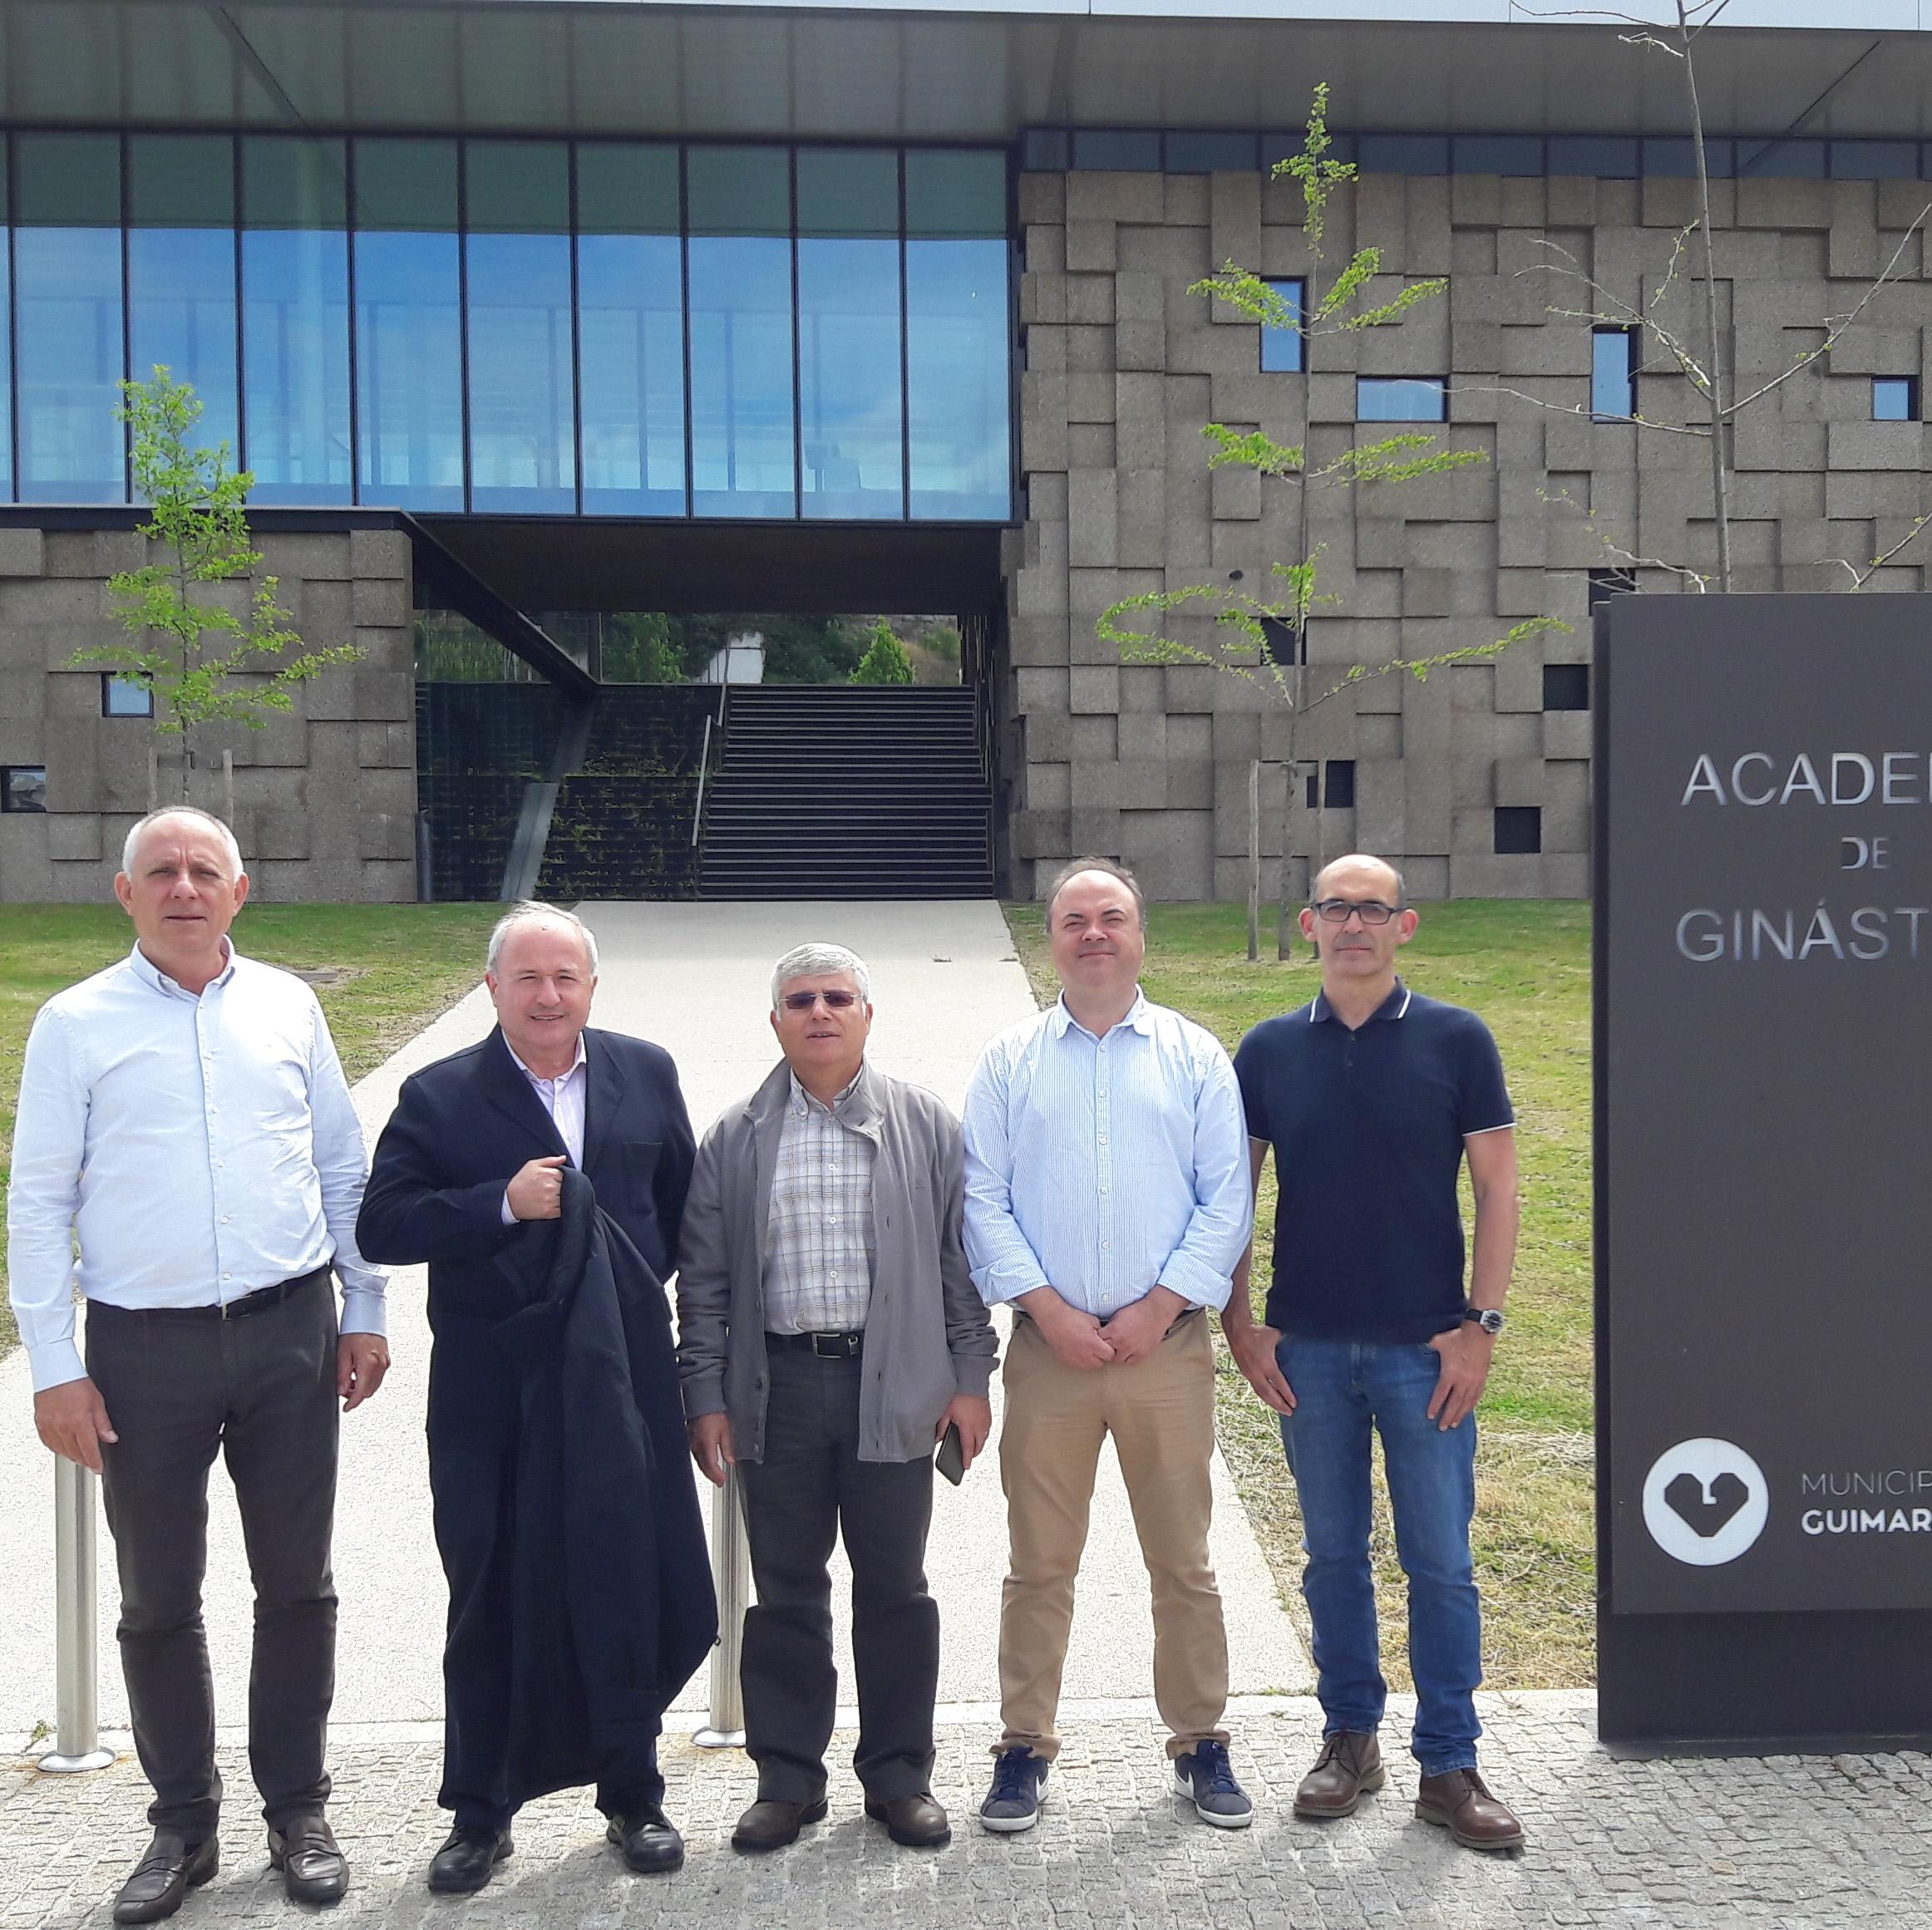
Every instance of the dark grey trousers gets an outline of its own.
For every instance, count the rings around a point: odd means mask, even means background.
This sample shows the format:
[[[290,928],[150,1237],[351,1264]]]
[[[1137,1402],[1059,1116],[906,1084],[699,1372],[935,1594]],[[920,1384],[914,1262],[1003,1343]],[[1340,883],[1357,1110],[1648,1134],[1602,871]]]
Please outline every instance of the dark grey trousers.
[[[236,1491],[255,1598],[249,1721],[250,1766],[271,1829],[323,1807],[331,1790],[324,1764],[327,1718],[333,1691],[336,1608],[329,1555],[338,1462],[337,1327],[333,1291],[322,1274],[276,1305],[242,1318],[224,1319],[215,1309],[128,1310],[91,1302],[86,1327],[86,1364],[120,1440],[103,1448],[105,1508],[115,1543],[121,1595],[119,1640],[138,1757],[155,1794],[148,1819],[195,1843],[214,1832],[223,1790],[214,1762],[214,1709],[202,1614],[209,1467],[220,1450]]]
[[[757,1602],[746,1613],[741,1664],[747,1752],[757,1766],[760,1798],[806,1804],[823,1792],[837,1698],[828,1563],[835,1538],[842,1538],[853,1576],[852,1642],[860,1724],[854,1768],[868,1796],[881,1803],[929,1790],[934,1759],[934,1715],[939,1657],[939,1611],[927,1591],[923,1564],[932,1504],[933,1460],[929,1454],[906,1463],[866,1463],[857,1457],[862,1362],[775,1351],[771,1356],[763,1460],[740,1464]]]

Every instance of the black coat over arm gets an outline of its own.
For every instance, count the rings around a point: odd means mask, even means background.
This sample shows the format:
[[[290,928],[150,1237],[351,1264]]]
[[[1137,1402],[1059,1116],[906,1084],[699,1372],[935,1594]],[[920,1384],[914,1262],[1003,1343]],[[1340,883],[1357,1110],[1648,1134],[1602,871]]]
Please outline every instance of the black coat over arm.
[[[566,1178],[575,1236],[558,1221],[503,1225],[504,1188],[526,1162],[567,1150],[500,1032],[410,1077],[377,1145],[357,1228],[362,1251],[399,1265],[427,1261],[433,1350],[429,1402],[430,1463],[438,1543],[450,1586],[443,1802],[461,1821],[501,1823],[531,1795],[595,1779],[607,1807],[628,1808],[662,1795],[651,1745],[659,1714],[708,1647],[715,1620],[710,1574],[682,1420],[665,1281],[673,1267],[695,1145],[670,1056],[648,1042],[587,1028],[584,1185]],[[577,1291],[582,1277],[600,1283],[588,1299]],[[588,1238],[597,1264],[583,1274]]]

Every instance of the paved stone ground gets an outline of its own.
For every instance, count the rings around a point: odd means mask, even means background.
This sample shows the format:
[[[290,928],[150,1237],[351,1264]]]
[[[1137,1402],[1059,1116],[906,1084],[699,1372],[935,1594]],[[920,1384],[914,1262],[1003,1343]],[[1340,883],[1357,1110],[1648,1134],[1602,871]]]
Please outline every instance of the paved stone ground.
[[[1248,1832],[1212,1831],[1172,1799],[1152,1711],[1070,1709],[1066,1755],[1040,1825],[1026,1837],[994,1839],[969,1820],[987,1770],[985,1726],[953,1721],[942,1729],[935,1789],[955,1815],[955,1840],[937,1854],[899,1850],[860,1814],[856,1785],[836,1776],[832,1816],[788,1851],[757,1860],[732,1853],[727,1834],[751,1788],[744,1759],[666,1742],[668,1806],[690,1844],[688,1868],[673,1878],[633,1878],[605,1846],[587,1794],[533,1804],[518,1822],[518,1855],[479,1898],[432,1900],[421,1875],[444,1825],[432,1803],[439,1755],[434,1740],[404,1726],[352,1731],[338,1746],[335,1825],[355,1868],[355,1885],[333,1923],[491,1930],[650,1924],[673,1918],[761,1930],[902,1930],[1020,1922],[1065,1930],[1111,1924],[1202,1924],[1217,1930],[1502,1930],[1505,1926],[1605,1926],[1615,1930],[1841,1930],[1861,1924],[1932,1927],[1932,1759],[1923,1755],[1639,1762],[1618,1761],[1595,1745],[1588,1695],[1554,1691],[1484,1697],[1486,1770],[1522,1813],[1532,1840],[1524,1856],[1494,1859],[1458,1849],[1412,1815],[1412,1770],[1404,1765],[1354,1819],[1323,1826],[1295,1822],[1286,1804],[1318,1737],[1318,1711],[1305,1698],[1244,1698],[1234,1712],[1236,1755],[1260,1814]],[[0,1772],[0,1926],[15,1930],[106,1923],[108,1901],[142,1841],[142,1784],[131,1763],[85,1779],[44,1778],[16,1759]],[[224,1750],[230,1795],[221,1875],[175,1919],[185,1929],[288,1925],[294,1913],[267,1872],[242,1753]]]

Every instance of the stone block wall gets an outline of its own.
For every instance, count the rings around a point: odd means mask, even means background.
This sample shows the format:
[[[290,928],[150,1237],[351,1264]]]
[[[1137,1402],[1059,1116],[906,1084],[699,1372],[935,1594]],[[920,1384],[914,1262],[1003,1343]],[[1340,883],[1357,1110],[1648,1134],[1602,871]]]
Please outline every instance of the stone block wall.
[[[1106,605],[1139,592],[1235,582],[1266,596],[1269,566],[1296,553],[1294,490],[1209,465],[1208,420],[1307,445],[1314,464],[1405,426],[1356,422],[1356,375],[1447,377],[1451,398],[1441,446],[1481,454],[1481,465],[1418,482],[1318,492],[1310,505],[1327,604],[1310,629],[1317,688],[1361,664],[1489,643],[1525,618],[1548,614],[1573,627],[1514,647],[1494,662],[1359,683],[1308,716],[1295,754],[1354,761],[1354,808],[1327,813],[1326,849],[1371,848],[1402,864],[1416,895],[1581,896],[1589,889],[1589,716],[1543,709],[1544,664],[1588,659],[1589,572],[1629,566],[1642,592],[1681,594],[1715,557],[1707,442],[1688,436],[1590,419],[1590,320],[1599,299],[1555,270],[1573,265],[1663,327],[1701,340],[1703,289],[1669,273],[1693,185],[1673,180],[1368,176],[1333,204],[1326,274],[1362,245],[1381,249],[1380,299],[1413,278],[1447,277],[1447,292],[1395,327],[1317,338],[1306,373],[1260,373],[1259,328],[1187,288],[1230,259],[1273,278],[1308,273],[1299,186],[1255,175],[1024,174],[1021,446],[1027,515],[1008,580],[1012,692],[1024,747],[1008,772],[1013,888],[1023,896],[1076,852],[1123,857],[1161,899],[1238,898],[1245,892],[1249,761],[1283,755],[1281,718],[1254,686],[1204,667],[1128,664],[1094,629]],[[1932,397],[1923,237],[1909,232],[1929,192],[1921,183],[1757,180],[1716,185],[1720,313],[1747,391],[1819,345],[1904,244],[1896,273],[1830,352],[1753,406],[1735,432],[1734,587],[1743,591],[1838,589],[1932,510],[1921,426],[1870,421],[1873,374],[1921,376]],[[1642,338],[1638,411],[1681,426],[1698,408],[1651,327]],[[1264,890],[1279,889],[1285,778],[1279,762],[1264,771]],[[1541,852],[1498,855],[1495,811],[1526,805],[1541,812]],[[1932,552],[1930,529],[1871,580],[1869,590],[1918,590]]]
[[[234,754],[234,827],[255,892],[271,902],[413,902],[416,776],[411,544],[398,530],[260,534],[264,573],[279,576],[279,598],[309,647],[359,646],[363,657],[297,689],[294,710],[258,731],[237,724],[198,730],[190,801],[220,814],[225,807],[221,751]],[[46,812],[0,812],[0,902],[98,902],[109,895],[126,829],[149,808],[150,746],[159,747],[161,801],[178,797],[180,739],[157,734],[148,719],[103,716],[101,669],[68,667],[75,650],[121,639],[106,584],[110,574],[145,562],[143,539],[129,530],[0,528],[0,766],[46,766]]]

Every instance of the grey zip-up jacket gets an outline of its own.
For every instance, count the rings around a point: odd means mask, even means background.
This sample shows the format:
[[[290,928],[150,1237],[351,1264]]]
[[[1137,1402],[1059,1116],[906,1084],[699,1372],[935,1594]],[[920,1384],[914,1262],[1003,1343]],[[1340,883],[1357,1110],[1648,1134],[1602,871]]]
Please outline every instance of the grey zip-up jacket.
[[[926,1090],[885,1074],[865,1063],[857,1092],[880,1125],[873,1180],[875,1263],[865,1331],[858,1458],[869,1462],[904,1462],[932,1453],[935,1424],[956,1392],[985,1396],[998,1347],[987,1308],[970,1278],[962,1245],[963,1152],[959,1124],[943,1102]],[[727,1108],[701,1140],[684,1211],[678,1272],[678,1361],[686,1419],[726,1411],[739,1459],[762,1460],[768,1378],[761,1288],[773,1174],[791,1078],[783,1061],[750,1097]]]

